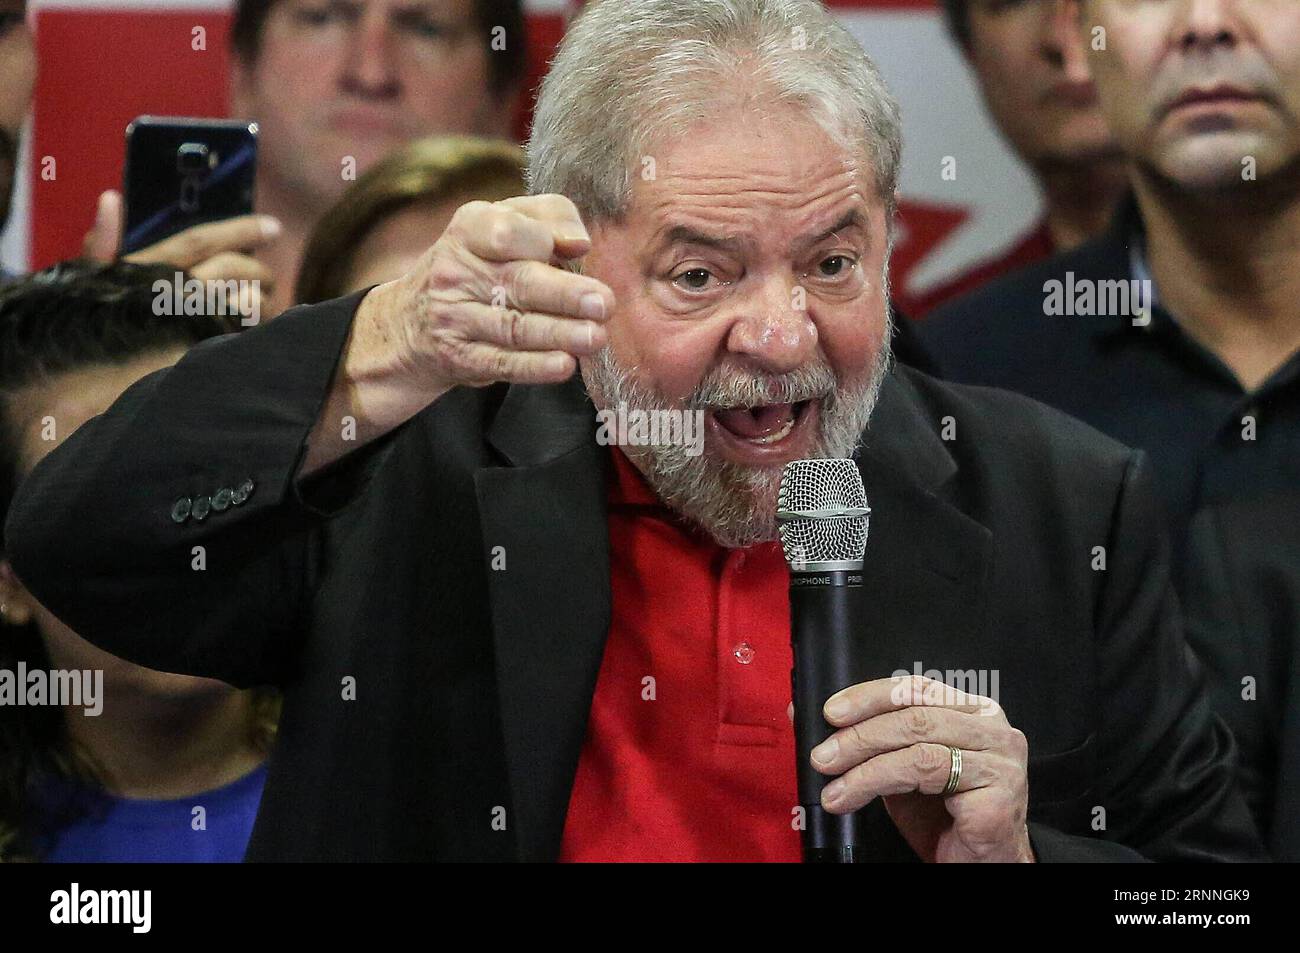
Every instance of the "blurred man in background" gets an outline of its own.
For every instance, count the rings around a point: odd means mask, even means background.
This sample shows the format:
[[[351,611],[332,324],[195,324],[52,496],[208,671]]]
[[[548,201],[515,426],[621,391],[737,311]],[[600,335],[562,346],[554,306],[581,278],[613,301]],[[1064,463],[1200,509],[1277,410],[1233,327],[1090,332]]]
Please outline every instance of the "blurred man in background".
[[[1273,817],[1293,808],[1299,787],[1274,795],[1279,747],[1300,739],[1300,712],[1283,713],[1296,669],[1283,663],[1300,631],[1300,576],[1278,560],[1286,545],[1275,536],[1297,531],[1281,514],[1295,512],[1300,469],[1300,6],[1289,0],[1173,0],[1159,3],[1124,0],[1086,0],[1069,10],[1077,20],[1077,48],[1094,47],[1089,61],[1109,126],[1129,158],[1134,196],[1105,235],[1071,252],[1041,263],[940,310],[920,328],[941,370],[950,379],[1011,388],[1067,411],[1152,456],[1173,530],[1184,598],[1194,610],[1207,583],[1222,589],[1224,574],[1241,574],[1245,549],[1259,558],[1253,584],[1232,586],[1239,599],[1230,626],[1204,624],[1193,612],[1191,638],[1217,678],[1218,702],[1244,749],[1246,793],[1278,857],[1300,858],[1300,831],[1279,840]],[[1245,527],[1273,525],[1270,540],[1243,532]]]
[[[281,221],[284,232],[258,255],[275,277],[276,289],[268,314],[288,304],[311,228],[322,211],[339,198],[348,184],[386,154],[413,139],[432,134],[457,133],[503,138],[509,136],[523,81],[526,50],[521,0],[242,0],[237,4],[232,29],[231,115],[257,120],[262,127],[257,184],[257,207]]]
[[[1073,248],[1104,230],[1127,185],[1123,157],[1104,121],[1082,49],[1072,42],[1072,25],[1057,0],[943,0],[943,10],[951,34],[977,78],[986,108],[1011,148],[1031,170],[1042,191],[1044,210],[1039,224],[1004,250],[933,289],[902,302],[908,315],[917,318],[946,302],[1008,272],[1059,251]]]

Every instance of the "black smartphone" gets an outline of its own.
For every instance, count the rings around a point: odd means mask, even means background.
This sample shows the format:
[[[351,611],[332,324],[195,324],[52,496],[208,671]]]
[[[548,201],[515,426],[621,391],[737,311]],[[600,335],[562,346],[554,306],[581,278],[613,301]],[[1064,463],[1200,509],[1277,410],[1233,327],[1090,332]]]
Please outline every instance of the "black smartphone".
[[[258,126],[256,122],[178,117],[140,116],[126,128],[126,154],[124,176],[125,221],[121,253],[125,254],[145,248],[192,226],[252,213],[253,207]]]

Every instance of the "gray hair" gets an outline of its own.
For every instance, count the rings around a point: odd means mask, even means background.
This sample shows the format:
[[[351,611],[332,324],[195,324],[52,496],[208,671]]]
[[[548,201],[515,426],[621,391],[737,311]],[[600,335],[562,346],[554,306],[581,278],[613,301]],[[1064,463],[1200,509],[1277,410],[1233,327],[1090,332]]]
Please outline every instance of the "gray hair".
[[[892,230],[901,144],[899,110],[873,63],[853,36],[817,0],[600,0],[589,3],[569,28],[541,86],[526,152],[529,193],[560,193],[573,201],[586,222],[622,219],[631,196],[631,171],[661,138],[681,132],[726,101],[729,86],[748,102],[797,105],[845,149],[868,158]]]

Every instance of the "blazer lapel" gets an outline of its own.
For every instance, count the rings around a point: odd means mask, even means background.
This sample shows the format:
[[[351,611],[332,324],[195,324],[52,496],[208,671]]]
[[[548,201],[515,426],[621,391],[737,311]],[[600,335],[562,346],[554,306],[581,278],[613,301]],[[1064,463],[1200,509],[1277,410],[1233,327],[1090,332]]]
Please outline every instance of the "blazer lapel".
[[[940,422],[928,420],[910,381],[895,372],[887,383],[857,458],[872,511],[856,629],[861,634],[855,656],[857,681],[871,680],[906,671],[976,667],[986,640],[987,589],[992,547],[992,531],[961,512],[944,497],[944,488],[958,467],[936,431]],[[885,860],[916,860],[878,800],[859,813],[859,831],[874,858]]]
[[[539,861],[556,859],[610,620],[609,559],[605,488],[607,453],[595,443],[595,412],[576,379],[561,387],[510,387],[487,436],[509,465],[479,469],[475,479],[486,553],[504,553],[506,568],[489,572],[500,704],[514,813],[511,819],[521,860]],[[945,497],[945,486],[958,469],[905,372],[891,373],[858,456],[872,513],[857,620],[859,643],[857,681],[879,678],[900,670],[956,668],[984,643],[992,533],[961,512]],[[858,814],[863,834],[878,859],[916,859],[876,801]]]
[[[576,379],[561,387],[510,387],[487,438],[511,465],[480,469],[474,477],[486,552],[504,559],[504,567],[489,572],[499,697],[513,808],[506,824],[514,830],[520,860],[541,861],[556,859],[610,620],[609,562],[605,491],[606,452],[595,443],[595,412]]]
[[[925,668],[934,667],[923,654],[933,653],[935,662],[953,660],[982,641],[993,534],[988,528],[963,513],[947,499],[946,486],[957,471],[957,464],[936,431],[940,421],[929,421],[910,381],[896,373],[888,381],[857,457],[872,513],[865,558],[861,619],[866,644],[862,663],[871,667],[863,674],[873,678],[922,663]]]

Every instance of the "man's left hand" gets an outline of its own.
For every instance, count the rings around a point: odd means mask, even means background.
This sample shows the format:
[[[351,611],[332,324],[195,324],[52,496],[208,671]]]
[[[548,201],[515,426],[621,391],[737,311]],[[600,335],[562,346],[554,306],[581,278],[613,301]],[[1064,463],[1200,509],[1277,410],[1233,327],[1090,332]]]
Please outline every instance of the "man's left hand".
[[[841,776],[827,785],[822,794],[822,807],[835,814],[852,813],[881,795],[890,816],[913,849],[927,862],[1034,862],[1026,824],[1028,743],[1024,734],[1010,725],[1001,707],[992,699],[962,692],[930,678],[909,675],[860,683],[836,693],[824,705],[825,720],[839,729],[812,751],[812,765],[823,774]],[[960,749],[960,779],[954,793],[945,794],[953,769],[952,748]]]

